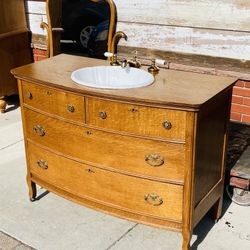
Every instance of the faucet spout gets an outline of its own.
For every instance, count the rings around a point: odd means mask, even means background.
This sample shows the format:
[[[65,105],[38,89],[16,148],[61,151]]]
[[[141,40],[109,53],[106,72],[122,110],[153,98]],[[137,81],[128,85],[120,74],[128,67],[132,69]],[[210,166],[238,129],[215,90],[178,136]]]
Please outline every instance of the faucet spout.
[[[122,31],[118,31],[118,33],[117,31],[113,37],[111,45],[111,50],[110,52],[114,54],[117,54],[117,46],[121,38],[122,40],[122,38],[125,39],[127,42],[127,35]]]

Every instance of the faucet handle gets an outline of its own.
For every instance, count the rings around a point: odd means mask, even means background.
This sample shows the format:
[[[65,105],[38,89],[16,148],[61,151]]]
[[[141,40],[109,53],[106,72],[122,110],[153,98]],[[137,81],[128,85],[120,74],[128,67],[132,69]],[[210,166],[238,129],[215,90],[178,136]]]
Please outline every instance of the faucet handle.
[[[114,54],[110,52],[106,52],[105,51],[104,56],[108,58],[109,57],[113,57],[114,55]]]
[[[166,63],[166,61],[165,60],[157,59],[153,59],[150,61],[152,61],[151,65],[148,69],[148,73],[149,72],[153,74],[157,74],[158,73],[160,69],[159,68],[156,64],[165,65]]]
[[[155,59],[155,64],[165,65],[166,63],[166,61],[161,59]]]
[[[132,53],[132,55],[133,53],[135,58],[136,58],[138,54],[138,51],[137,50],[133,50]]]

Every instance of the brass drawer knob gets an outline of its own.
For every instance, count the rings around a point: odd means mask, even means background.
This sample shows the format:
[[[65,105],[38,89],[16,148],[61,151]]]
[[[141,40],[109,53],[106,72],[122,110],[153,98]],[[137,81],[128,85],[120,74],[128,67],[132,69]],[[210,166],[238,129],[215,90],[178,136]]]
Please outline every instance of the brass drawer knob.
[[[163,204],[163,200],[159,195],[155,194],[148,194],[144,196],[144,200],[150,205],[155,206],[159,206]]]
[[[75,107],[73,105],[70,104],[67,106],[67,110],[72,113],[75,111]]]
[[[31,100],[33,97],[32,93],[29,91],[27,93],[27,98]]]
[[[152,166],[157,167],[163,165],[164,163],[165,162],[163,157],[159,155],[155,154],[152,154],[145,156],[145,159],[146,163]]]
[[[43,169],[46,170],[48,169],[48,163],[46,161],[42,160],[38,160],[37,163],[38,166]]]
[[[107,116],[106,112],[102,111],[100,112],[99,113],[99,117],[102,119],[106,119],[107,117]]]
[[[40,136],[44,136],[46,133],[44,128],[40,125],[36,125],[33,127],[33,131],[39,135]]]
[[[162,122],[164,123],[162,124],[164,128],[169,130],[170,128],[171,130],[172,126],[171,122],[167,121],[164,121],[166,122]]]

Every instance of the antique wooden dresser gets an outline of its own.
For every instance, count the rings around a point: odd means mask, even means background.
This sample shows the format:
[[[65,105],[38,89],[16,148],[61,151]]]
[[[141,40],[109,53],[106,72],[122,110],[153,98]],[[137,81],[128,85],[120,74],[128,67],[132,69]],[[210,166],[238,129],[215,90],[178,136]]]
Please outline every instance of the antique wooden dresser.
[[[183,249],[188,249],[193,229],[205,214],[212,208],[215,221],[220,217],[223,195],[225,150],[227,138],[227,132],[233,83],[236,79],[161,69],[153,84],[147,87],[125,90],[105,90],[83,87],[76,84],[70,79],[71,72],[82,67],[104,65],[109,63],[100,60],[71,56],[62,54],[44,61],[22,67],[11,71],[18,80],[22,112],[27,162],[27,178],[30,200],[36,200],[36,184],[66,198],[104,212],[137,222],[169,229],[183,231]]]

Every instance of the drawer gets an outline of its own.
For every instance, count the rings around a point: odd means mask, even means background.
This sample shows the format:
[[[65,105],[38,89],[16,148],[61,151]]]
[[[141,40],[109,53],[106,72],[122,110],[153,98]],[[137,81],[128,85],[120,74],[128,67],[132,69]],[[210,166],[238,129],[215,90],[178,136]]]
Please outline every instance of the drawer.
[[[182,184],[184,179],[185,153],[185,144],[178,144],[151,140],[110,133],[93,129],[89,129],[45,116],[31,110],[24,108],[24,115],[26,122],[26,128],[27,138],[35,142],[67,155],[73,157],[80,159],[89,164],[105,168],[109,168],[114,171],[118,171],[133,175],[170,181]]]
[[[182,218],[183,187],[178,185],[168,184],[129,176],[108,171],[82,164],[54,154],[28,143],[28,152],[29,162],[31,170],[31,174],[38,177],[44,181],[68,192],[72,193],[80,197],[88,199],[109,206],[143,215],[179,221],[181,222]]]
[[[100,99],[92,98],[86,98],[86,119],[88,124],[107,129],[131,133],[134,134],[150,136],[155,137],[172,139],[183,140],[185,139],[186,118],[186,112],[182,111],[165,109],[159,108],[147,107],[123,103],[104,100]]]
[[[23,102],[26,104],[35,108],[46,112],[52,114],[76,121],[84,123],[85,121],[85,104],[84,97],[68,93],[69,92],[58,91],[52,88],[45,87],[23,81],[22,84]]]

